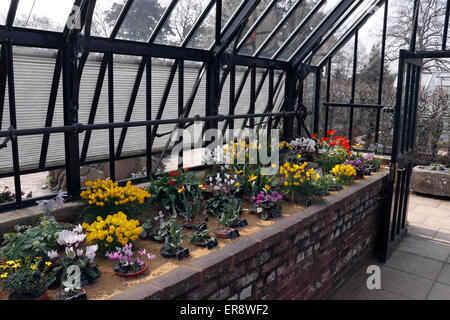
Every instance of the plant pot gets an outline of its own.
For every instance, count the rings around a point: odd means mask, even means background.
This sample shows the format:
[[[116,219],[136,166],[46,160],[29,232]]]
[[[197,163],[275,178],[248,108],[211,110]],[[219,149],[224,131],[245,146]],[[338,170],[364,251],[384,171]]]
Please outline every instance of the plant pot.
[[[245,220],[239,220],[235,222],[231,225],[231,228],[235,229],[236,228],[243,228],[247,226],[248,226],[248,224],[247,220],[243,219]]]
[[[217,238],[228,239],[234,239],[240,236],[238,230],[232,228],[226,227],[219,227],[221,228],[216,228],[213,232],[216,236]]]
[[[126,278],[129,278],[136,277],[143,274],[146,271],[147,267],[146,263],[145,262],[143,268],[139,271],[134,273],[124,274],[114,271],[116,275]]]
[[[46,289],[44,293],[40,296],[36,298],[30,297],[22,297],[24,296],[19,297],[15,296],[15,292],[12,292],[8,297],[9,300],[48,300],[48,293]]]
[[[291,202],[298,203],[305,207],[310,207],[312,204],[311,200],[303,198],[300,196],[292,195],[285,198],[286,200]]]
[[[193,220],[195,221],[184,221],[183,223],[183,227],[190,230],[194,229],[195,230],[199,231],[203,231],[207,229],[207,227],[206,223]]]
[[[247,195],[243,195],[242,198],[243,200],[251,202],[249,201],[251,201],[251,197]]]
[[[257,210],[251,210],[251,214],[255,215],[264,220],[262,217],[264,212],[265,214],[266,212],[268,219],[265,220],[274,219],[281,217],[281,209],[279,208],[271,208],[273,209],[268,208],[264,208],[262,212],[257,212]],[[274,210],[276,210],[275,216],[274,214]]]
[[[200,241],[195,241],[191,240],[191,243],[196,246],[198,247],[202,247],[207,248],[210,250],[217,246],[218,244],[217,240],[213,238],[208,238],[210,239],[203,239]]]
[[[342,190],[342,186],[337,186],[339,187],[331,188],[328,190],[331,192],[337,192]]]
[[[168,258],[176,258],[179,260],[183,260],[190,256],[189,249],[185,249],[182,247],[178,247],[175,251],[175,249],[170,250],[166,250],[166,248],[164,247],[160,249],[160,253],[163,257]]]
[[[82,289],[76,292],[71,295],[63,291],[58,292],[54,297],[54,300],[87,300],[87,297],[85,289]]]

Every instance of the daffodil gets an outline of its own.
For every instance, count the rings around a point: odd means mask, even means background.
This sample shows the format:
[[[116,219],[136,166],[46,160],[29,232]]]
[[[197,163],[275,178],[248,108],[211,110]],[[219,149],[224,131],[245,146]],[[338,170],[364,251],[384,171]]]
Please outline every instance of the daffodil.
[[[254,181],[259,177],[255,176],[257,175],[251,174],[250,178],[249,176],[248,182],[250,182]]]

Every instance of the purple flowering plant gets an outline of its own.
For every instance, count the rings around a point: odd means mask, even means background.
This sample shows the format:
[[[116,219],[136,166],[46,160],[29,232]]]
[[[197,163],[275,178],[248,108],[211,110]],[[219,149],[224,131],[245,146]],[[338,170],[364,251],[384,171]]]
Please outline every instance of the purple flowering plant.
[[[117,262],[113,267],[113,270],[121,274],[132,274],[140,271],[145,267],[145,262],[141,258],[145,257],[150,261],[154,259],[156,255],[149,253],[144,249],[138,251],[138,257],[136,257],[132,249],[132,245],[131,243],[122,248],[117,247],[115,252],[110,253],[109,251],[106,255],[106,257]]]
[[[257,196],[252,197],[253,207],[251,212],[260,216],[263,220],[267,220],[277,213],[281,213],[281,207],[278,203],[283,200],[283,196],[275,191],[271,192],[266,190],[262,190]]]

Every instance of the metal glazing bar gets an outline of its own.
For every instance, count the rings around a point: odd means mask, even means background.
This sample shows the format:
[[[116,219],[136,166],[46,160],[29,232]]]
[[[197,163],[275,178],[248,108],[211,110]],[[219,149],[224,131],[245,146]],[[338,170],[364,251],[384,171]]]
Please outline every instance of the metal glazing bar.
[[[332,60],[331,57],[328,61],[327,70],[327,74],[326,95],[326,101],[330,101],[331,95],[331,84],[332,64]],[[329,126],[329,105],[328,105],[324,103],[325,107],[325,119],[323,135],[324,137],[328,137],[328,132],[326,132],[330,129]]]
[[[98,76],[96,85],[92,104],[88,120],[88,124],[92,124],[94,123],[98,105],[103,85],[106,72],[108,65],[109,59],[109,55],[105,55],[102,60]],[[80,160],[80,164],[84,164],[86,161],[90,140],[92,132],[88,129],[85,134]]]
[[[180,118],[183,117],[184,105],[184,60],[181,60],[179,65],[178,72],[178,115]],[[183,168],[183,138],[182,134],[179,134],[178,143],[179,144],[181,144],[181,148],[178,155],[178,168]],[[179,131],[181,131],[180,125],[179,127]]]
[[[52,83],[49,101],[46,118],[45,127],[51,127],[52,125],[56,103],[56,102],[61,75],[62,69],[62,61],[63,59],[62,55],[62,51],[58,51],[57,57],[53,74]],[[45,167],[50,136],[49,134],[44,134],[43,139],[39,164],[39,168],[42,169]]]
[[[445,15],[444,30],[443,34],[442,47],[442,51],[448,50],[447,49],[447,41],[449,28],[450,6],[450,0],[447,0],[446,10]]]
[[[150,121],[152,117],[152,60],[150,55],[146,59],[147,63],[146,64],[146,121]],[[146,169],[147,177],[150,177],[152,173],[152,147],[151,143],[152,137],[152,130],[151,125],[147,125],[146,128]]]
[[[358,28],[355,33],[354,46],[353,65],[352,80],[351,97],[350,104],[354,104],[355,102],[356,88],[356,84],[358,56],[359,33],[359,29]],[[354,112],[354,108],[352,107],[350,108],[349,131],[349,135],[350,145],[352,145],[353,141],[353,132]]]
[[[377,100],[379,105],[382,105],[383,95],[384,74],[385,64],[386,47],[387,33],[387,28],[389,9],[389,0],[386,0],[385,5],[384,3],[385,8],[384,12],[383,29],[381,49],[381,56],[379,77],[378,100]],[[379,136],[381,116],[381,110],[377,110],[376,122],[375,135],[375,144],[378,144],[379,140]]]
[[[236,50],[240,50],[242,47],[248,40],[268,14],[271,10],[278,0],[273,0],[264,10],[258,18],[243,37],[242,39],[239,43]]]
[[[15,18],[19,2],[19,0],[12,0],[10,4],[6,19],[5,25],[7,28],[11,28],[13,25]]]
[[[112,52],[109,57],[108,70],[108,119],[109,123],[114,123],[114,60]],[[110,175],[110,179],[115,181],[115,147],[114,128],[109,128],[109,153]]]
[[[216,0],[216,11],[215,30],[215,44],[216,46],[220,46],[221,42],[221,38],[222,20],[222,0]]]
[[[417,40],[417,36],[419,20],[420,2],[420,0],[414,0],[413,22],[412,34],[411,35],[410,50],[411,52],[415,52],[416,50]]]
[[[261,78],[256,89],[255,96],[255,103],[254,103],[256,106],[256,102],[258,99],[263,87],[268,74],[269,74],[269,69],[266,69]],[[243,122],[242,129],[244,129],[247,125],[247,120],[249,119],[247,119]],[[251,111],[251,107],[250,106],[249,113],[253,113]],[[256,71],[256,67],[253,67],[252,66],[252,70],[255,68]],[[255,78],[256,80],[256,75]],[[251,102],[252,104],[252,101]]]
[[[320,115],[321,85],[322,71],[321,69],[317,69],[315,73],[314,95],[313,115],[312,120],[312,132],[315,134],[319,134],[319,125]]]
[[[17,129],[16,107],[15,92],[14,69],[13,60],[13,52],[12,45],[10,41],[9,41],[4,45],[6,49],[5,52],[6,68],[8,83],[9,110],[10,118],[10,129]],[[11,135],[12,147],[12,155],[14,174],[14,180],[16,199],[16,206],[19,207],[22,205],[22,194],[20,174],[19,149],[18,151],[18,140],[16,135]]]
[[[143,57],[139,65],[138,70],[132,91],[129,104],[126,113],[124,122],[130,121],[135,104],[137,96],[140,86],[146,65],[147,65],[147,60],[146,62],[147,57]],[[122,151],[126,136],[127,132],[127,128],[124,128],[121,132],[116,153],[116,157],[120,157]]]
[[[129,11],[134,2],[134,0],[127,0],[118,18],[110,35],[110,39],[112,39],[116,38],[117,35]]]
[[[0,56],[0,129],[1,131],[3,119],[4,105],[6,91],[7,69],[6,62],[7,64],[6,57],[6,48],[3,44],[1,47]]]
[[[291,34],[284,42],[275,53],[272,57],[271,59],[277,59],[283,52],[291,42],[298,34],[309,22],[311,19],[317,12],[327,1],[328,0],[321,0],[311,11],[304,19],[301,24],[299,24],[296,28]]]
[[[150,36],[149,40],[147,42],[151,45],[157,37],[159,33],[163,27],[167,19],[168,19],[176,5],[178,1],[179,0],[172,0],[172,1],[163,14],[161,18]]]
[[[253,56],[255,57],[259,55],[267,46],[291,16],[304,0],[297,0],[297,1],[289,10],[286,14],[266,38],[260,46],[256,51]]]

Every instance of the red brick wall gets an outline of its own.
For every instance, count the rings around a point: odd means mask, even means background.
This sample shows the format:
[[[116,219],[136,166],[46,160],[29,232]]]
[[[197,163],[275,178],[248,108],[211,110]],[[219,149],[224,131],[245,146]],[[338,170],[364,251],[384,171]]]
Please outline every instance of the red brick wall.
[[[226,247],[191,262],[180,268],[159,277],[133,287],[111,298],[114,299],[285,299],[325,299],[341,284],[376,254],[378,247],[382,212],[384,207],[383,194],[387,181],[386,172],[381,172],[329,198],[324,204],[316,205],[287,218],[282,219],[273,225],[250,236],[237,241]]]

